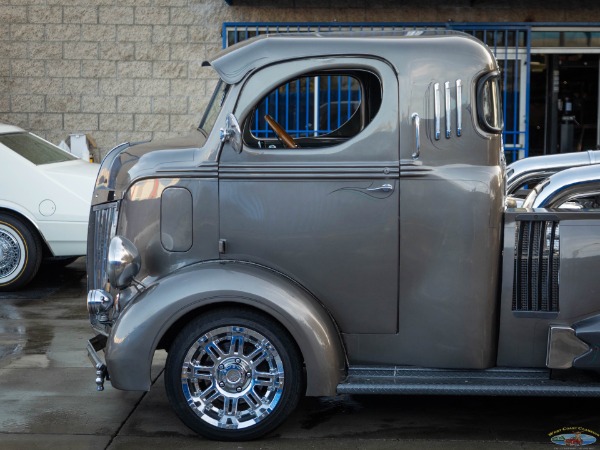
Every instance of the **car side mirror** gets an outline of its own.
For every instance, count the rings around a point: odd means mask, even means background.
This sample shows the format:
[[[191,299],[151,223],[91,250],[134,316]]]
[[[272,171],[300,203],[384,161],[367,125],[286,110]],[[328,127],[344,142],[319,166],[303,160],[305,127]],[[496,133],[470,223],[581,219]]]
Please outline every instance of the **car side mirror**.
[[[242,139],[241,130],[238,122],[234,114],[230,113],[226,116],[225,128],[220,128],[220,138],[221,142],[229,142],[232,147],[237,153],[241,153],[242,149]]]

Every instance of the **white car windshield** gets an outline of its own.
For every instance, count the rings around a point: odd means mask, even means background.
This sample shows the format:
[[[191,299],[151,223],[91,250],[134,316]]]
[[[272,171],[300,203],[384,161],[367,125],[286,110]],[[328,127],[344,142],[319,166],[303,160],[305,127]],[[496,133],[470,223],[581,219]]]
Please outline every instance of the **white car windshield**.
[[[41,165],[74,160],[78,159],[69,153],[30,133],[10,133],[8,134],[0,134],[0,143],[4,145],[13,151],[36,165]]]

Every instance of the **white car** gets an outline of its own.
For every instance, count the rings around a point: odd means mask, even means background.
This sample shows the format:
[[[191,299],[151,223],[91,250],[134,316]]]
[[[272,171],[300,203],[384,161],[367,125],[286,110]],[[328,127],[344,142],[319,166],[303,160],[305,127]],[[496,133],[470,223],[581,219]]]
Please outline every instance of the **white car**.
[[[16,126],[0,124],[0,291],[15,290],[29,282],[38,271],[42,258],[51,258],[65,262],[86,254],[87,229],[92,193],[99,165],[80,160],[68,152],[43,139]]]

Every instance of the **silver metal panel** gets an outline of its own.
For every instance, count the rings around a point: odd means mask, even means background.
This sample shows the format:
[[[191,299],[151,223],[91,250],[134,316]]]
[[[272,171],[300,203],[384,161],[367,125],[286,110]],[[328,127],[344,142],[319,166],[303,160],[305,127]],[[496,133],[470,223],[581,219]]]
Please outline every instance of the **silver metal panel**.
[[[600,270],[600,213],[593,212],[575,213],[543,210],[521,210],[517,209],[506,212],[504,239],[504,253],[500,315],[500,324],[497,365],[501,366],[516,367],[544,367],[546,364],[549,326],[562,326],[569,327],[574,323],[597,314],[599,307],[597,293],[600,292],[600,279],[597,275]],[[512,311],[512,295],[514,275],[515,231],[515,218],[526,217],[534,217],[538,220],[558,220],[560,224],[560,260],[559,285],[560,313],[521,313]]]
[[[332,147],[270,150],[247,148],[238,154],[226,143],[223,147],[220,160],[220,238],[227,240],[227,253],[221,257],[254,262],[270,267],[294,279],[316,296],[335,317],[342,331],[358,333],[394,333],[397,329],[398,281],[398,211],[399,205],[398,180],[398,82],[393,67],[384,61],[371,58],[337,58],[331,57],[287,62],[261,69],[246,80],[236,105],[235,114],[243,121],[252,111],[261,97],[289,79],[311,71],[353,69],[369,70],[380,78],[384,92],[379,112],[365,129],[355,137]],[[392,189],[382,189],[386,185],[391,185]]]
[[[161,242],[166,251],[184,252],[188,251],[192,246],[193,240],[193,202],[191,192],[184,188],[174,187],[169,187],[163,191],[161,198],[161,217],[160,222],[161,238]]]
[[[199,261],[218,258],[218,185],[216,179],[202,178],[154,178],[139,181],[131,185],[121,203],[121,218],[118,228],[118,233],[131,240],[140,251],[141,261],[141,270],[137,277],[142,282],[149,283],[179,268]],[[180,240],[192,240],[193,244],[187,251],[179,252],[176,257],[164,247],[161,238],[161,201],[162,193],[174,188],[185,190],[191,195],[194,207],[190,212],[193,216],[194,230],[193,235],[176,238]],[[167,227],[172,228],[178,225],[168,225],[174,219],[168,218]],[[176,205],[171,205],[176,209]]]
[[[344,355],[337,329],[323,307],[309,294],[292,281],[268,269],[251,264],[219,261],[213,261],[189,266],[173,273],[150,285],[144,292],[137,296],[119,318],[111,332],[106,350],[106,361],[113,386],[118,389],[129,390],[148,390],[151,384],[150,373],[153,354],[161,338],[181,317],[192,312],[200,315],[202,308],[220,304],[249,306],[263,311],[277,320],[288,330],[303,355],[307,376],[307,395],[335,395],[335,389],[342,377],[345,367]]]

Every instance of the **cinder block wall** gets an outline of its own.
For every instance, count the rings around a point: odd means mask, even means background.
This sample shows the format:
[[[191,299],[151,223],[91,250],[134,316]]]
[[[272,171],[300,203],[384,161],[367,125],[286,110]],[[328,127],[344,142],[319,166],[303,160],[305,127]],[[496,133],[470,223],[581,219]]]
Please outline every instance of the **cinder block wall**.
[[[19,125],[57,143],[76,131],[88,133],[98,143],[97,160],[119,142],[164,138],[184,133],[195,128],[215,83],[209,69],[201,67],[201,62],[221,48],[221,28],[224,21],[335,21],[342,22],[365,21],[381,22],[400,21],[592,21],[600,19],[598,0],[572,0],[568,5],[555,0],[504,1],[472,0],[443,1],[439,0],[234,0],[233,7],[220,0],[0,0],[0,121]]]

